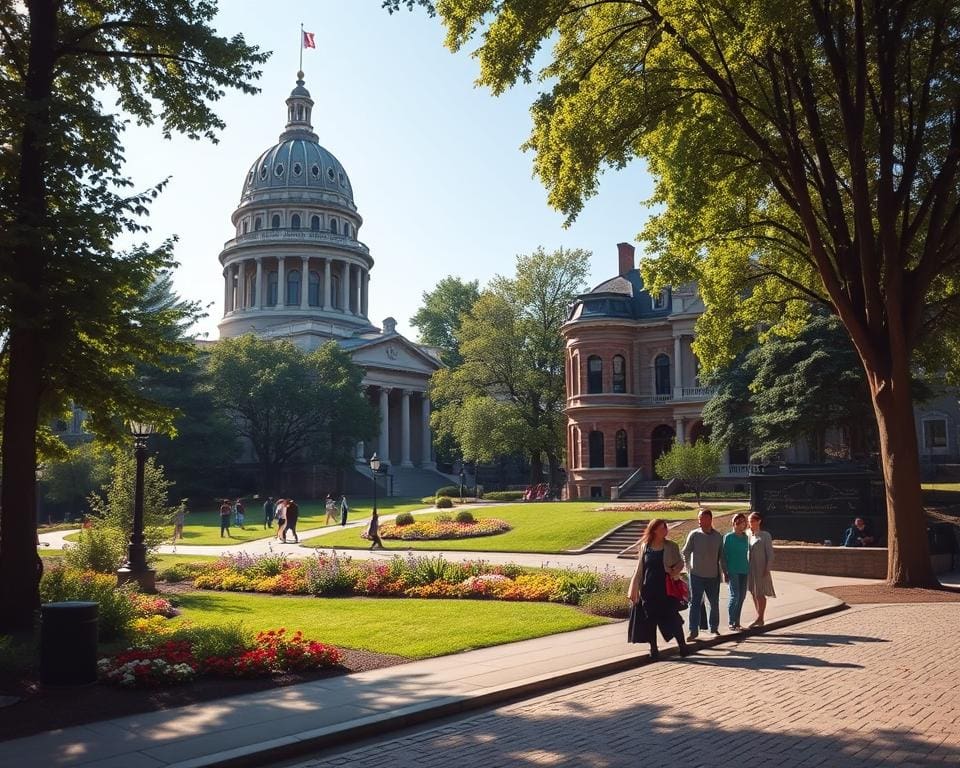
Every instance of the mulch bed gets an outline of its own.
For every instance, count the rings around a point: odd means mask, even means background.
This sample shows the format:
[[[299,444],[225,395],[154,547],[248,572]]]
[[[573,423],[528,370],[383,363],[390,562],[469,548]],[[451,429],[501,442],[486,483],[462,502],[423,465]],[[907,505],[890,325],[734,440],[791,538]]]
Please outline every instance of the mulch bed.
[[[842,600],[850,605],[888,603],[923,603],[960,602],[960,590],[948,587],[941,587],[936,589],[891,587],[884,584],[869,585],[852,585],[828,587],[817,590]]]
[[[27,736],[46,731],[135,714],[167,709],[215,699],[252,693],[337,676],[406,663],[408,658],[351,649],[342,649],[346,659],[341,667],[308,673],[292,673],[252,679],[218,679],[202,678],[187,684],[158,689],[129,690],[101,684],[57,689],[41,687],[35,680],[0,680],[0,700],[9,695],[19,697],[19,701],[8,706],[0,706],[0,741]]]

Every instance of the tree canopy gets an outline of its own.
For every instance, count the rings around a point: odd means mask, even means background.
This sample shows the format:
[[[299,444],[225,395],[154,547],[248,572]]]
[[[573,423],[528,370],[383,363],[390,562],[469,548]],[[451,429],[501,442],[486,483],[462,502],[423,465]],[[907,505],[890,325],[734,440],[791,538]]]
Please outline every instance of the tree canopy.
[[[533,129],[526,147],[535,153],[534,171],[547,188],[549,203],[573,218],[596,191],[599,172],[643,158],[655,180],[654,212],[642,234],[652,258],[644,263],[644,280],[652,289],[696,279],[708,310],[699,322],[696,352],[707,369],[732,359],[739,330],[762,322],[777,332],[796,331],[814,301],[840,317],[864,368],[876,420],[885,480],[890,535],[888,580],[897,586],[934,583],[928,555],[909,371],[917,348],[956,339],[960,306],[960,10],[953,0],[772,1],[622,0],[440,0],[435,7],[447,29],[446,45],[457,51],[480,35],[478,81],[498,94],[519,82],[539,79],[544,88],[532,106]],[[425,0],[386,0],[387,8],[433,5]]]
[[[723,448],[720,444],[701,439],[692,444],[684,443],[675,443],[669,450],[658,457],[654,465],[658,475],[665,478],[678,479],[695,492],[697,501],[699,505],[702,492],[708,483],[716,478],[722,460]]]
[[[138,360],[166,353],[168,340],[154,332],[153,316],[136,314],[134,300],[161,271],[172,266],[172,242],[155,249],[135,247],[125,254],[114,250],[119,235],[142,232],[149,203],[159,193],[163,179],[146,191],[134,191],[124,171],[123,125],[129,118],[145,125],[159,123],[162,134],[212,138],[225,125],[209,104],[233,88],[250,94],[266,55],[239,36],[219,36],[211,25],[218,8],[214,0],[145,0],[135,3],[93,0],[29,0],[0,4],[0,324],[6,333],[2,461],[0,575],[0,628],[25,631],[32,626],[39,563],[35,549],[36,468],[38,423],[57,407],[61,393],[82,389],[85,398],[99,399],[97,412],[122,416],[149,406],[134,388],[112,387]]]
[[[455,276],[447,276],[439,281],[432,291],[423,292],[423,305],[410,320],[410,324],[418,328],[420,342],[441,348],[441,358],[446,365],[453,367],[460,365],[463,360],[460,350],[460,329],[463,315],[471,309],[480,295],[478,280],[465,281]]]

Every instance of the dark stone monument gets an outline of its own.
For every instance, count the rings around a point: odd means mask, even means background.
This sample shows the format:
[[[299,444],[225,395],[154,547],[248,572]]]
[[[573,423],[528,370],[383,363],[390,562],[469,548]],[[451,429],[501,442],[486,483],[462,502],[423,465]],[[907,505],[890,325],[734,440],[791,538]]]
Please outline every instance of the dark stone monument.
[[[775,539],[822,543],[828,539],[835,545],[842,545],[842,535],[856,517],[863,517],[881,547],[886,541],[886,518],[885,495],[882,477],[878,471],[847,464],[833,465],[799,465],[761,468],[750,474],[751,506],[764,516],[764,527]]]

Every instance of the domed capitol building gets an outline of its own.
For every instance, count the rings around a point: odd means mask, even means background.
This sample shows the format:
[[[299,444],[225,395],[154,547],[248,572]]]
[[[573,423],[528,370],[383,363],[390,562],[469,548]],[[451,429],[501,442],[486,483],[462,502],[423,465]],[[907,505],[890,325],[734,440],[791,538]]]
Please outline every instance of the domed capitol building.
[[[357,444],[357,469],[368,475],[367,460],[375,450],[394,475],[396,493],[424,496],[449,480],[437,472],[431,453],[430,406],[427,389],[430,376],[442,366],[435,350],[414,343],[396,332],[396,320],[387,317],[378,329],[368,319],[370,277],[374,264],[369,248],[358,239],[363,220],[357,208],[349,176],[340,161],[320,143],[311,123],[313,104],[301,71],[286,104],[287,122],[278,142],[258,155],[244,177],[239,205],[231,216],[236,236],[225,244],[219,256],[224,278],[224,313],[218,327],[221,339],[251,333],[263,339],[286,339],[308,352],[334,339],[365,372],[363,384],[372,404],[380,410],[381,428],[376,445]]]

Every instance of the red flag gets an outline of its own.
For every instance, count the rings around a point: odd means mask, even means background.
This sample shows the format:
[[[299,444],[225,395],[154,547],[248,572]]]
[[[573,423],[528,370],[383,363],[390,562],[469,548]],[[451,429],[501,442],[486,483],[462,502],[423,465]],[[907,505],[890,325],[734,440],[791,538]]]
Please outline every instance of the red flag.
[[[314,33],[310,32],[303,31],[303,48],[316,48],[314,36]]]

